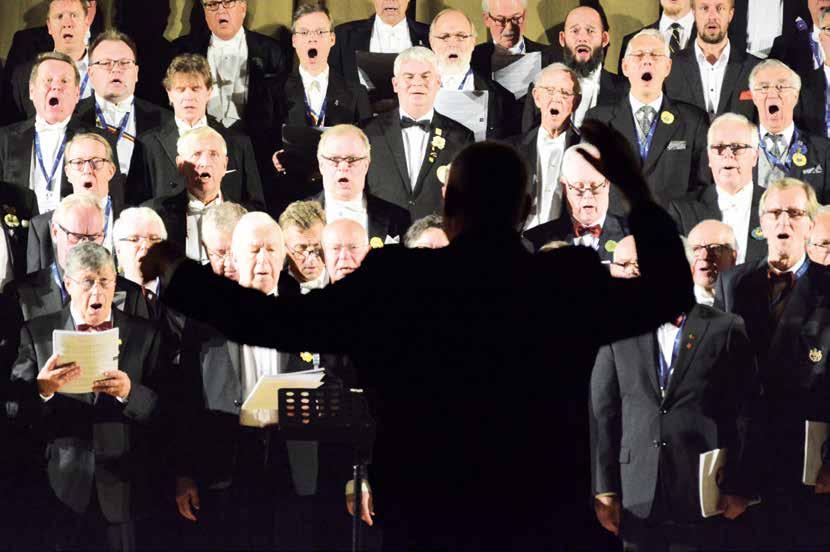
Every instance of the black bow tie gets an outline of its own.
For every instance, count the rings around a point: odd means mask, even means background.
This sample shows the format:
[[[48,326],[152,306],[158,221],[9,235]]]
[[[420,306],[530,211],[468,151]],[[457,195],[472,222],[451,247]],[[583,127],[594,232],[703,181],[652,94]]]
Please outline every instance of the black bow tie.
[[[430,131],[431,121],[427,120],[421,120],[417,121],[405,116],[401,118],[401,128],[404,129],[415,126],[419,127],[423,131],[427,133],[431,132]]]

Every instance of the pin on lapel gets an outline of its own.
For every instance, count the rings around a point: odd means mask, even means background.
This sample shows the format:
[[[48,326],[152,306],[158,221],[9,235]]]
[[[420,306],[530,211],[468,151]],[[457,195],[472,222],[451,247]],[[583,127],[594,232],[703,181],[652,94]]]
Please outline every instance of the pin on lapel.
[[[673,114],[671,112],[667,111],[663,111],[661,114],[661,121],[665,124],[670,125],[674,122],[675,118]]]
[[[334,105],[337,106],[339,106],[339,99],[335,99]]]
[[[821,350],[817,348],[811,348],[809,352],[809,358],[811,362],[816,363],[820,362],[823,358],[823,354]]]
[[[604,249],[609,253],[613,253],[617,247],[619,243],[613,240],[608,240],[605,244]]]
[[[302,360],[308,363],[312,362],[313,358],[313,354],[309,352],[303,352],[299,354]]]
[[[799,152],[798,152],[793,155],[792,160],[794,164],[798,167],[802,167],[806,165],[807,161],[806,157],[803,153]]]

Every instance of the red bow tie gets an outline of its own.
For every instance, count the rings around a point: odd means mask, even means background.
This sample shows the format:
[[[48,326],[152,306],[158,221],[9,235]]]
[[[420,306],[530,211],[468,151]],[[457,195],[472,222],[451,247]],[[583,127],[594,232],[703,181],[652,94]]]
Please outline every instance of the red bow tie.
[[[595,238],[599,238],[602,232],[602,228],[598,225],[588,226],[587,227],[579,223],[574,223],[574,231],[576,236],[579,237],[583,236],[585,234],[591,234]]]
[[[673,325],[679,328],[683,323],[685,319],[686,315],[685,314],[681,314],[674,319],[670,321]]]
[[[82,332],[91,332],[93,331],[100,332],[109,330],[113,328],[113,325],[111,321],[106,321],[98,325],[80,324],[77,327],[77,331]]]
[[[768,272],[768,280],[773,284],[780,282],[785,284],[789,287],[793,286],[795,282],[795,276],[794,272],[778,272],[769,267]]]

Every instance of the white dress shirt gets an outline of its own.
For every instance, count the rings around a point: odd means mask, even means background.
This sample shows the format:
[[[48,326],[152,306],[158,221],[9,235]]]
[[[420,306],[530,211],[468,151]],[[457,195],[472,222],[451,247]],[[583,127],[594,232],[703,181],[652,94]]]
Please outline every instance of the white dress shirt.
[[[135,146],[135,141],[137,133],[135,117],[134,99],[132,95],[118,104],[114,104],[95,93],[95,99],[110,131],[117,132],[125,116],[127,117],[127,123],[117,142],[117,151],[120,171],[125,175],[129,173],[132,154]],[[103,122],[98,119],[97,123],[99,127],[103,127]]]
[[[104,227],[104,236],[103,245],[110,253],[114,253],[114,236],[113,232],[114,222],[114,214],[110,196],[108,196],[99,200],[99,204],[105,216]]]
[[[815,41],[816,45],[818,46],[816,50],[818,55],[818,61],[813,55],[813,68],[817,69],[824,64],[825,57],[824,56],[823,48],[821,47],[820,36],[821,31],[819,27],[814,24],[813,29],[811,36],[812,40]],[[811,51],[812,54],[812,48]]]
[[[469,64],[460,71],[455,73],[442,73],[441,78],[442,88],[451,91],[474,91],[474,78]]]
[[[696,301],[699,304],[705,305],[710,307],[714,305],[715,296],[713,290],[712,292],[700,286],[695,285],[693,289]]]
[[[408,170],[410,178],[410,186],[414,189],[416,185],[419,174],[426,155],[430,133],[423,131],[420,127],[414,126],[402,130],[403,136],[403,141]],[[405,116],[417,121],[431,121],[434,115],[434,110],[430,110],[427,114],[417,119],[404,112],[402,108],[399,111],[401,119]]]
[[[706,104],[706,110],[709,114],[713,114],[717,113],[721,92],[722,86],[729,57],[731,50],[731,45],[727,39],[727,43],[720,56],[713,65],[708,61],[700,45],[696,41],[694,46],[703,88],[703,93]]]
[[[207,264],[209,261],[207,254],[202,244],[202,218],[205,211],[216,206],[220,205],[223,201],[221,193],[212,201],[207,205],[188,192],[187,193],[188,201],[186,219],[186,256],[203,264]]]
[[[328,65],[318,76],[313,76],[300,65],[299,72],[303,85],[308,103],[311,109],[318,118],[321,114],[322,107],[326,97],[327,90],[329,79],[329,69]]]
[[[187,123],[179,118],[175,118],[175,122],[180,136],[188,131],[203,127],[208,126],[207,120],[207,116],[203,116],[202,118],[195,122],[192,126]]]
[[[722,214],[722,222],[731,227],[735,235],[738,247],[736,263],[740,264],[745,262],[749,230],[749,224],[752,207],[753,184],[751,181],[734,195],[716,186],[718,206]]]
[[[347,219],[355,221],[362,226],[368,232],[368,214],[366,201],[364,195],[352,201],[341,201],[324,192],[325,211],[327,224],[342,219]]]
[[[787,176],[785,173],[770,163],[764,151],[759,151],[758,168],[758,185],[766,189],[773,182]],[[784,146],[785,156],[789,149],[794,135],[795,129],[794,123],[781,132],[784,138]],[[764,125],[759,125],[760,137],[764,146],[767,147],[766,140],[766,135],[770,132],[762,126]]]
[[[563,190],[560,181],[561,166],[566,144],[566,133],[562,132],[555,138],[551,138],[544,127],[540,127],[537,136],[536,146],[537,150],[537,195],[534,199],[534,210],[526,223],[525,230],[558,218],[561,214],[563,194]]]
[[[573,116],[574,123],[576,127],[580,127],[584,119],[586,112],[597,105],[600,86],[601,71],[603,67],[599,66],[588,76],[579,80],[582,96],[581,101]]]
[[[524,36],[521,36],[519,41],[512,47],[507,49],[508,53],[514,55],[522,55],[526,53],[526,45],[525,41]],[[495,39],[494,42],[495,44]]]
[[[394,25],[387,25],[381,18],[376,15],[375,18],[370,43],[369,51],[377,53],[399,53],[408,48],[413,46],[410,35],[407,19],[403,18],[401,21]]]
[[[589,233],[586,233],[581,236],[573,238],[573,244],[576,246],[584,246],[593,248],[594,250],[598,250],[599,246],[600,237],[596,237]],[[598,225],[602,229],[607,215],[605,215],[593,224],[587,225],[590,226]]]
[[[6,283],[13,280],[13,272],[11,264],[11,257],[8,249],[9,245],[5,230],[0,227],[0,290],[2,290]]]
[[[782,33],[784,0],[748,0],[747,7],[747,52],[764,59],[768,57],[774,41]]]
[[[668,381],[670,382],[673,370],[672,363],[672,356],[674,348],[674,344],[680,328],[669,322],[658,327],[657,332],[657,339],[660,351],[660,354],[666,365],[670,367],[669,379]]]
[[[244,27],[240,29],[236,35],[226,42],[215,35],[211,36],[207,56],[211,69],[214,81],[213,91],[207,107],[207,112],[221,122],[225,127],[229,127],[242,118],[247,101],[249,77],[248,64],[248,50]]]
[[[89,66],[89,60],[88,49],[80,60],[76,60],[75,63],[79,73],[81,85],[80,95],[80,99],[84,99],[90,97],[93,92],[93,88],[89,80],[88,72]]]
[[[685,48],[688,41],[691,37],[691,30],[695,22],[694,17],[694,13],[692,10],[680,19],[676,21],[670,18],[664,13],[661,16],[659,23],[659,31],[663,34],[668,44],[671,40],[672,36],[671,24],[675,23],[679,23],[681,27],[679,43],[681,50]]]
[[[329,280],[327,272],[324,267],[319,276],[315,279],[304,282],[299,282],[301,294],[304,295],[315,289],[321,289],[329,284]]]
[[[63,153],[59,160],[55,161],[65,136],[66,128],[71,117],[63,121],[51,125],[39,116],[36,116],[35,130],[39,138],[44,167],[47,173],[51,173],[53,167],[57,166],[53,178],[51,191],[47,189],[47,179],[39,165],[34,142],[32,146],[32,158],[30,176],[30,187],[34,192],[37,198],[39,210],[43,212],[54,210],[60,202],[60,196],[61,182],[63,174]]]

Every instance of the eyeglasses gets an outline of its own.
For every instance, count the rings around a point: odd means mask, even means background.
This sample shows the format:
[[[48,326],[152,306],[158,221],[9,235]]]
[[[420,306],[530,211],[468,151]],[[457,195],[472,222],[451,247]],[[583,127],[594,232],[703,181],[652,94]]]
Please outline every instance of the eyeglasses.
[[[463,42],[473,36],[471,34],[463,33],[456,33],[452,34],[446,33],[448,34],[436,35],[431,35],[436,39],[446,43],[452,40],[456,42]]]
[[[797,220],[807,215],[807,211],[802,209],[792,208],[786,209],[771,209],[763,211],[762,216],[767,216],[771,217],[777,221],[784,213],[792,220]]]
[[[127,242],[136,245],[142,242],[149,246],[153,245],[160,242],[163,238],[159,236],[155,235],[131,235],[120,239],[117,241],[123,242]]]
[[[551,87],[539,86],[535,87],[541,90],[549,96],[553,97],[557,95],[567,100],[573,98],[575,95],[575,93],[561,88]]]
[[[318,243],[314,244],[299,244],[292,247],[291,250],[292,253],[299,256],[306,257],[315,256],[320,257],[322,253],[322,249],[321,244]]]
[[[830,35],[830,26],[826,26],[820,28],[821,33],[827,36]]]
[[[710,146],[711,150],[715,151],[718,156],[723,156],[728,149],[733,156],[737,157],[740,154],[753,148],[750,144],[736,143],[731,143],[729,144],[718,144]]]
[[[83,291],[90,291],[97,283],[100,288],[107,290],[112,288],[115,284],[115,280],[106,278],[93,279],[89,278],[81,280],[76,279],[66,275],[66,278],[76,283],[81,287]]]
[[[667,57],[665,53],[650,51],[637,51],[629,54],[624,57],[630,57],[635,59],[639,62],[641,62],[645,59],[656,61]]]
[[[321,159],[325,160],[328,164],[334,168],[339,167],[341,163],[345,162],[349,168],[353,167],[358,163],[368,158],[367,156],[357,157],[352,156],[344,157],[329,157],[321,155]]]
[[[809,245],[809,246],[823,249],[828,250],[830,250],[830,241],[815,242],[811,241],[810,240]]]
[[[707,244],[705,245],[692,245],[692,250],[695,257],[700,256],[702,253],[704,258],[711,255],[717,257],[728,251],[733,251],[732,247],[728,244]]]
[[[70,160],[65,163],[74,170],[79,172],[82,171],[87,164],[91,166],[93,170],[99,170],[103,168],[106,164],[111,162],[107,159],[96,157],[97,158],[83,159],[74,159]]]
[[[515,16],[509,18],[498,16],[494,16],[488,12],[488,17],[499,27],[505,28],[507,24],[511,24],[515,26],[520,26],[524,21],[525,17],[525,13]]]
[[[223,250],[210,250],[202,241],[202,246],[205,250],[208,256],[211,261],[220,262],[224,262],[230,257],[231,253],[229,249]]]
[[[764,95],[768,95],[774,93],[781,95],[788,92],[796,90],[796,87],[788,84],[763,84],[753,88],[753,91]]]
[[[577,183],[573,184],[569,183],[566,184],[567,188],[578,197],[583,197],[586,193],[590,192],[592,196],[595,196],[610,183],[606,179],[604,182],[591,184],[586,186],[581,183]]]
[[[216,0],[209,2],[204,2],[203,5],[206,11],[214,12],[219,10],[220,6],[226,9],[230,9],[237,5],[237,3],[244,2],[247,0]]]
[[[84,241],[95,242],[103,238],[104,234],[101,232],[93,234],[88,234],[73,232],[68,230],[59,223],[56,223],[58,228],[64,232],[67,236],[69,243],[74,245]]]
[[[326,253],[334,256],[338,256],[344,251],[353,256],[370,246],[366,243],[358,244],[351,243],[353,244],[335,244],[325,247]]]
[[[635,273],[639,272],[639,263],[635,260],[633,261],[628,261],[612,262],[611,264],[619,268],[623,271],[628,274]]]
[[[303,30],[301,31],[295,31],[293,34],[301,37],[305,39],[308,38],[320,38],[328,34],[334,32],[330,30]]]
[[[126,70],[133,66],[136,62],[130,59],[123,59],[117,60],[106,59],[94,62],[93,62],[88,65],[92,66],[98,66],[108,71],[112,71],[115,68]]]

